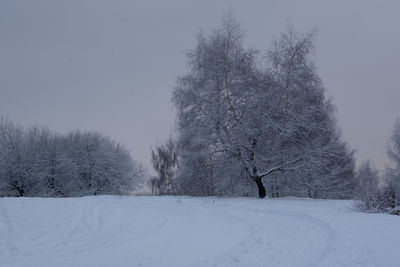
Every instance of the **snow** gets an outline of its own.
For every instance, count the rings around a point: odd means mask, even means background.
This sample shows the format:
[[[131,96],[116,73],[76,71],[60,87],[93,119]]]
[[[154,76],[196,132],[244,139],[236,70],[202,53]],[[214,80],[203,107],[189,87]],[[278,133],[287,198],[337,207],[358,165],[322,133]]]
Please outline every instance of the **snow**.
[[[0,266],[31,266],[35,267],[56,266],[215,266],[349,266],[353,267],[362,266],[400,266],[400,216],[377,214],[366,214],[352,211],[352,201],[324,200],[316,200],[296,198],[269,199],[231,198],[149,197],[126,197],[102,196],[94,197],[56,199],[44,198],[0,198]]]

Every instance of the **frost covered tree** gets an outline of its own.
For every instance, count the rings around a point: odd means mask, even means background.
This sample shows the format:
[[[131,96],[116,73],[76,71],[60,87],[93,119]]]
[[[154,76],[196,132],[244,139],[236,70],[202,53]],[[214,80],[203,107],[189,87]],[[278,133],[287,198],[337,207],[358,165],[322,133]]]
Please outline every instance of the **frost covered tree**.
[[[356,196],[359,201],[357,203],[357,207],[362,210],[370,210],[376,207],[377,203],[376,204],[377,196],[380,193],[379,182],[380,179],[378,170],[373,166],[372,162],[368,160],[361,163],[358,170],[356,177],[357,185],[356,192]]]
[[[71,195],[75,192],[79,192],[78,194],[90,195],[113,194],[129,194],[134,188],[135,180],[138,181],[143,173],[142,167],[133,161],[128,152],[123,146],[98,133],[92,132],[73,132],[63,137],[61,144],[64,148],[66,152],[65,156],[72,163],[74,174],[68,183],[70,187]]]
[[[330,189],[335,190],[335,185],[351,178],[352,170],[352,154],[344,143],[340,141],[330,104],[324,97],[324,90],[310,57],[313,47],[313,33],[299,34],[291,30],[283,34],[275,42],[268,55],[266,66],[259,64],[257,51],[243,48],[243,32],[230,14],[223,21],[222,27],[212,32],[210,36],[199,35],[196,48],[189,53],[189,73],[179,79],[172,97],[178,111],[178,148],[180,159],[178,171],[178,180],[184,193],[195,195],[215,195],[242,194],[247,190],[249,181],[256,185],[259,198],[266,197],[264,182],[278,173],[291,173],[297,176],[303,171],[304,179],[309,179],[311,175],[304,173],[311,167],[326,176],[320,178],[313,173],[312,182],[319,178],[321,187],[334,180]],[[340,174],[348,173],[340,182]],[[333,166],[336,171],[329,171]],[[349,164],[344,161],[349,159]]]
[[[379,174],[378,170],[374,167],[372,162],[369,160],[361,163],[358,169],[357,176],[356,174],[357,188],[357,193],[358,193],[360,197],[365,196],[377,190],[378,190],[380,177],[379,179]]]
[[[291,168],[286,168],[284,173],[275,174],[289,179],[273,179],[268,181],[272,186],[272,194],[277,196],[282,189],[290,190],[292,195],[319,197],[344,198],[352,196],[354,187],[354,162],[353,153],[341,139],[341,135],[336,123],[334,107],[330,100],[325,98],[324,94],[325,90],[318,75],[314,64],[310,57],[314,49],[313,43],[314,33],[298,34],[290,27],[287,32],[282,34],[274,43],[269,53],[269,71],[273,79],[273,83],[270,95],[276,96],[274,101],[266,104],[274,107],[273,114],[277,114],[280,132],[272,140],[278,144],[277,150],[284,156],[291,155],[292,158],[301,158],[301,164]]]
[[[397,119],[396,121],[390,141],[388,145],[388,155],[391,161],[391,166],[387,168],[388,173],[396,187],[400,188],[400,119]]]
[[[379,187],[378,184],[378,172],[371,167],[370,164],[365,163],[360,166],[359,172],[357,177],[359,182],[358,190],[357,191],[359,200],[356,204],[356,207],[362,211],[375,212],[383,212],[393,214],[400,215],[400,121],[397,120],[391,137],[388,146],[388,155],[391,161],[391,165],[386,168],[384,175],[379,181]]]
[[[24,130],[10,121],[0,117],[0,187],[0,191],[2,196],[25,196],[33,185],[33,180],[30,174],[30,169],[26,162],[26,144],[24,138]]]
[[[57,139],[56,135],[52,134],[48,128],[31,127],[25,131],[25,140],[27,149],[26,154],[26,162],[31,170],[31,176],[35,181],[35,186],[30,191],[30,195],[54,196],[59,197],[65,196],[62,187],[63,181],[59,179],[63,177],[59,172],[60,156],[63,152],[58,149]]]
[[[247,129],[247,117],[252,115],[244,112],[251,110],[246,107],[250,99],[246,96],[251,96],[251,92],[258,89],[259,74],[255,64],[255,51],[242,49],[242,31],[229,15],[224,21],[222,29],[217,30],[208,38],[202,35],[198,35],[198,45],[189,55],[191,73],[180,79],[173,98],[179,113],[179,144],[182,162],[179,176],[186,180],[181,182],[183,188],[191,189],[190,195],[198,193],[208,195],[223,194],[223,187],[220,183],[225,183],[227,177],[226,173],[219,173],[216,166],[222,162],[226,165],[242,164],[250,178],[259,183],[260,179],[251,164],[251,152],[243,150],[252,136],[245,137],[255,128]],[[260,196],[265,196],[265,190],[260,185]]]
[[[164,143],[155,147],[157,148],[151,150],[151,162],[155,171],[156,171],[158,176],[157,180],[152,180],[151,184],[152,192],[157,192],[161,194],[176,194],[175,183],[176,172],[177,166],[177,153],[176,142],[171,138]]]
[[[390,212],[395,214],[400,215],[400,119],[397,119],[394,127],[393,132],[388,145],[388,156],[391,161],[391,165],[386,169],[386,176],[387,186],[385,190],[385,204],[390,208]]]

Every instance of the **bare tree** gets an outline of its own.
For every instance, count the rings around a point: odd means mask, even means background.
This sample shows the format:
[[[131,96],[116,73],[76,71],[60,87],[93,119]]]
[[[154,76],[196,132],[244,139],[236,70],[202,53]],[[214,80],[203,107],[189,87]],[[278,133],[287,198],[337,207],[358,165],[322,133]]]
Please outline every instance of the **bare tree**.
[[[177,149],[175,141],[170,138],[163,144],[156,146],[156,148],[151,150],[151,162],[154,168],[158,175],[158,182],[154,178],[151,182],[151,187],[154,195],[156,191],[161,194],[176,194],[175,184],[175,180],[177,165]],[[158,186],[158,189],[154,188]]]

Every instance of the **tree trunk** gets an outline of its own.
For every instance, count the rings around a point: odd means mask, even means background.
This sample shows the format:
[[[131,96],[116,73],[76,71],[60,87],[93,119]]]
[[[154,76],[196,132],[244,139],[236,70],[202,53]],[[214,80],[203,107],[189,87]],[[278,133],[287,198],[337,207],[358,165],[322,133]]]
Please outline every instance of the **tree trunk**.
[[[259,196],[259,198],[265,198],[266,196],[266,191],[263,183],[261,177],[256,177],[254,180],[257,185]]]

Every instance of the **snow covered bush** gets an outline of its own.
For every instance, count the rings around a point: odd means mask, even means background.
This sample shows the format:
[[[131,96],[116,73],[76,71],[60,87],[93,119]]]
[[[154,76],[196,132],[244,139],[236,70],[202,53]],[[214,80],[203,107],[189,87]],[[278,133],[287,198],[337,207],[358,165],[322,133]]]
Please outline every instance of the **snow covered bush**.
[[[356,201],[355,204],[356,209],[365,212],[378,212],[392,214],[396,215],[400,215],[400,195],[398,190],[391,183],[383,188],[370,193],[361,199]]]
[[[143,171],[140,165],[134,162],[126,149],[114,141],[95,132],[81,132],[77,131],[64,135],[54,134],[46,128],[32,127],[28,129],[24,129],[8,120],[0,118],[0,196],[27,196],[60,197],[111,194],[125,195],[131,193],[134,188],[143,177]]]

